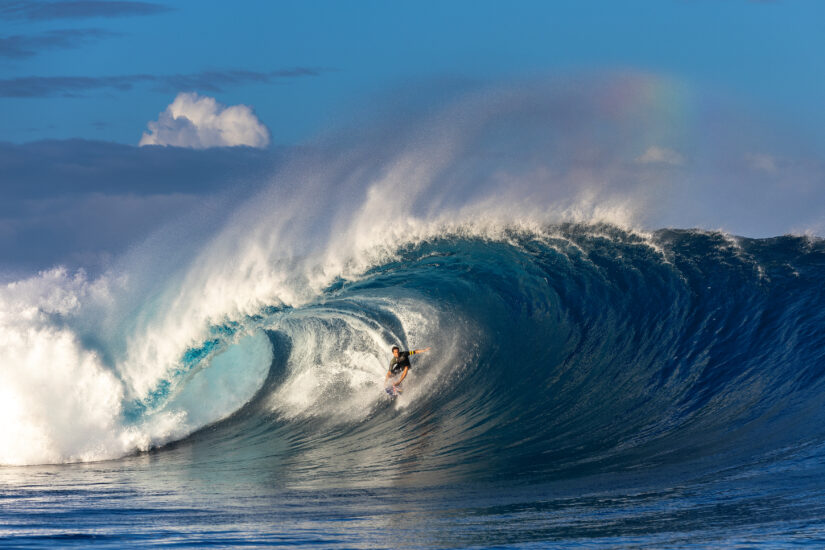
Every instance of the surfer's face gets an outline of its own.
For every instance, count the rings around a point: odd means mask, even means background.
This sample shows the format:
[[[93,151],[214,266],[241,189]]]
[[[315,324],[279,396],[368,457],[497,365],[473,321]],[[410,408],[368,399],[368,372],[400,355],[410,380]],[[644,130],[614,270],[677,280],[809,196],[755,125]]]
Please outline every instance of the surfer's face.
[[[399,353],[399,350],[397,349],[393,349],[392,352],[394,356],[394,357],[398,357]]]

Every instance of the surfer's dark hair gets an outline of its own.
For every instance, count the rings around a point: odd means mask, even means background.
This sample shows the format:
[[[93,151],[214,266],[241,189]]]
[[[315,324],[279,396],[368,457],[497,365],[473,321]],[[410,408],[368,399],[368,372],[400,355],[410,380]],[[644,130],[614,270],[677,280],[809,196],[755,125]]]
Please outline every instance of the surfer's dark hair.
[[[400,350],[399,346],[395,345],[393,347],[392,345],[391,351],[397,350],[401,351]]]

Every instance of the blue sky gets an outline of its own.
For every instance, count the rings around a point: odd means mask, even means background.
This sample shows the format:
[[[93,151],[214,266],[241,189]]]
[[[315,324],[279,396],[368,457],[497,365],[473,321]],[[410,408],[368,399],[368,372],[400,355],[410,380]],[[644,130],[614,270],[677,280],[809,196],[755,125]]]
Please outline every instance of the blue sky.
[[[146,125],[182,90],[211,94],[224,104],[250,104],[272,133],[272,143],[290,144],[307,138],[387,90],[428,78],[492,80],[567,72],[634,69],[675,77],[769,112],[822,143],[825,136],[825,62],[824,3],[816,1],[668,0],[516,2],[492,1],[391,1],[245,2],[231,5],[217,2],[63,2],[46,3],[4,2],[0,51],[0,109],[3,121],[0,139],[17,143],[41,139],[78,137],[136,144]],[[87,78],[72,88],[53,77]],[[249,71],[247,79],[227,76],[231,71]],[[297,69],[308,71],[300,76],[276,76]],[[153,82],[135,79],[140,75],[158,78]]]
[[[100,268],[161,225],[214,200],[231,203],[242,188],[273,174],[290,148],[302,147],[339,128],[368,129],[398,116],[401,126],[420,119],[416,112],[468,91],[512,85],[540,89],[553,81],[544,104],[517,115],[542,121],[540,125],[498,123],[513,140],[504,148],[546,163],[554,170],[576,165],[595,142],[602,150],[589,172],[620,183],[656,177],[674,184],[668,196],[678,215],[651,220],[651,224],[720,228],[756,237],[801,230],[825,234],[825,172],[825,1],[810,0],[340,1],[252,1],[238,2],[109,0],[0,1],[0,274],[43,268],[55,263]]]

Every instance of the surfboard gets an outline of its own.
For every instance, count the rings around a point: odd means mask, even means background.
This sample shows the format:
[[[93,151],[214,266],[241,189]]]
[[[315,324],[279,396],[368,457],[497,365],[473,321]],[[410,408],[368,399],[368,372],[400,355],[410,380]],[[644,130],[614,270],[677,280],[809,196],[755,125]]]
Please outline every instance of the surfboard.
[[[401,394],[402,389],[395,387],[397,386],[387,386],[385,389],[386,393],[392,398],[394,398]]]

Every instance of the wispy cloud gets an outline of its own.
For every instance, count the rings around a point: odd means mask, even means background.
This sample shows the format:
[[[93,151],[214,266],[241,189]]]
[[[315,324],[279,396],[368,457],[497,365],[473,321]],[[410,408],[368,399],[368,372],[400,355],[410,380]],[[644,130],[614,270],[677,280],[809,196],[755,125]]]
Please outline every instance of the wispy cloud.
[[[69,1],[0,1],[0,17],[10,19],[39,20],[72,19],[101,17],[108,18],[130,16],[146,16],[171,11],[171,8],[155,3],[136,1],[95,0],[71,0]]]
[[[6,37],[0,37],[0,57],[13,58],[17,59],[31,57],[44,50],[76,48],[91,42],[111,37],[120,36],[120,33],[113,32],[101,29],[91,28],[87,29],[61,29],[33,35],[17,35]]]
[[[71,97],[79,96],[90,91],[106,89],[128,90],[133,88],[137,83],[154,81],[156,77],[149,75],[131,75],[127,76],[101,77],[84,77],[80,76],[60,77],[24,77],[8,79],[0,79],[0,97],[12,98],[52,97],[56,96]]]
[[[50,197],[94,193],[123,193],[138,194],[211,192],[228,184],[231,175],[256,173],[278,159],[279,149],[228,148],[214,149],[207,151],[181,148],[139,147],[108,142],[73,139],[40,141],[21,144],[0,142],[0,186],[3,190],[3,199],[0,203],[0,213],[9,208],[9,203],[22,200],[37,200]]]
[[[104,90],[129,90],[139,85],[150,85],[157,91],[173,93],[182,90],[193,90],[213,92],[223,92],[227,87],[253,83],[270,83],[278,80],[319,75],[326,70],[314,68],[297,67],[288,69],[264,72],[240,70],[214,70],[188,74],[160,75],[142,74],[90,77],[85,76],[23,77],[8,79],[0,79],[0,97],[17,98],[52,97],[58,96],[67,97],[83,96],[92,92]]]
[[[160,115],[157,121],[148,122],[149,131],[144,133],[140,141],[139,146],[154,145],[171,146],[201,149],[216,147],[248,146],[258,148],[265,148],[269,143],[269,131],[260,121],[249,106],[243,105],[224,106],[213,98],[192,93],[180,93],[170,105]]]
[[[770,174],[774,174],[777,170],[777,159],[772,155],[761,153],[747,153],[744,157],[746,163],[749,168],[756,171]]]
[[[651,146],[641,155],[635,159],[637,163],[644,164],[663,164],[675,166],[680,166],[684,164],[684,157],[679,153],[671,149],[655,146]]]
[[[249,83],[269,83],[276,80],[312,76],[317,76],[326,71],[325,69],[298,67],[266,72],[259,72],[243,70],[205,71],[199,73],[187,74],[181,74],[158,77],[157,81],[160,86],[159,90],[163,91],[187,89],[196,89],[205,91],[218,92],[223,91],[224,87],[235,85],[241,85]]]
[[[96,268],[96,257],[122,253],[125,247],[146,236],[163,224],[181,218],[181,212],[195,210],[220,193],[222,204],[247,194],[238,192],[237,186],[255,186],[260,174],[269,174],[282,158],[283,150],[275,148],[257,149],[247,147],[200,150],[171,147],[136,147],[107,142],[76,140],[55,140],[16,144],[0,142],[0,186],[2,193],[0,204],[0,273],[8,269],[43,269],[57,262]]]

